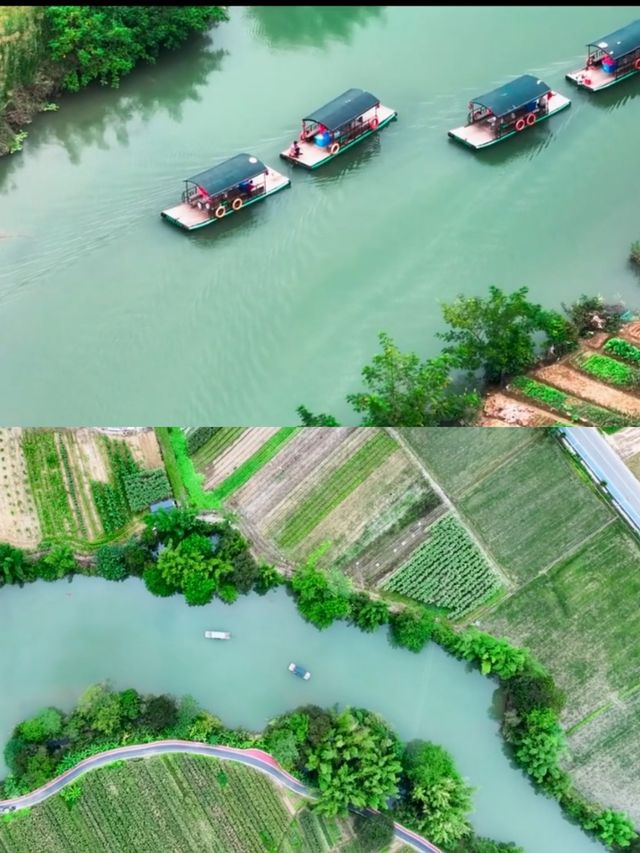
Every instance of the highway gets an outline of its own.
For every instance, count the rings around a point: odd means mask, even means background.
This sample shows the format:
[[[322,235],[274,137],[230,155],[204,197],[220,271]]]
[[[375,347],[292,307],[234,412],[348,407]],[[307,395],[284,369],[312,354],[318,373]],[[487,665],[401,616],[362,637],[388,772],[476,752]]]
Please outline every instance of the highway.
[[[628,517],[635,528],[640,532],[640,483],[596,427],[572,427],[560,427],[562,436],[579,456],[588,469],[601,481],[606,482],[606,489]]]
[[[277,783],[297,794],[306,798],[315,799],[310,790],[281,767],[271,754],[259,749],[242,749],[181,740],[164,740],[138,745],[123,746],[94,755],[82,761],[69,770],[32,792],[9,800],[0,800],[0,813],[14,808],[19,809],[34,806],[57,794],[61,789],[86,773],[116,761],[150,757],[170,753],[186,753],[210,756],[223,760],[235,761],[255,769],[269,776]],[[426,839],[395,822],[394,827],[394,836],[421,853],[443,853],[440,849]]]

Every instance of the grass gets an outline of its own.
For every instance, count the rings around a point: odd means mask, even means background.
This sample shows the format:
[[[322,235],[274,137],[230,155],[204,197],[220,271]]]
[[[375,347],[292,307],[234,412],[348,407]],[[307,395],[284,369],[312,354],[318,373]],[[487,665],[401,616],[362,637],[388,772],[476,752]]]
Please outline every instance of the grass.
[[[639,374],[637,370],[627,365],[606,356],[598,354],[592,354],[585,358],[578,359],[577,364],[582,370],[600,380],[618,386],[630,386],[638,384],[639,378]]]
[[[200,471],[218,457],[239,438],[246,430],[246,428],[240,427],[231,427],[229,428],[221,428],[202,446],[191,457],[196,470]]]
[[[252,476],[278,453],[282,445],[298,432],[299,427],[283,427],[270,437],[261,447],[210,493],[212,497],[217,503],[221,504],[243,485],[250,480]]]
[[[550,564],[578,546],[584,539],[613,518],[613,513],[589,485],[580,480],[559,444],[554,438],[538,432],[534,440],[465,495],[458,505],[463,514],[477,531],[497,560],[517,584],[529,581]],[[495,446],[503,444],[507,452],[512,446],[508,438],[501,437],[512,430],[485,430],[492,433]]]
[[[175,430],[179,428],[163,427],[157,427],[155,431],[169,481],[174,495],[177,501],[181,504],[185,503],[188,497],[188,493],[182,475],[176,452],[171,437],[171,430]],[[185,454],[186,452],[186,438],[185,440]]]
[[[526,376],[520,376],[513,379],[510,386],[526,397],[543,404],[548,408],[574,422],[579,421],[608,429],[618,429],[632,424],[634,420],[623,415],[577,399],[557,389],[539,382]]]
[[[491,473],[497,464],[535,439],[536,430],[525,428],[496,430],[479,427],[465,428],[463,441],[458,428],[409,428],[400,430],[401,434],[449,495],[455,497],[462,494],[481,478]]]
[[[386,433],[381,431],[377,433],[340,466],[319,482],[286,520],[282,528],[276,536],[276,540],[282,547],[292,548],[301,543],[312,530],[356,488],[368,478],[391,453],[398,449],[396,442]]]
[[[32,809],[31,813],[11,823],[0,822],[0,849],[5,853],[29,853],[40,850],[49,853],[111,853],[116,850],[157,851],[193,850],[230,853],[268,853],[277,850],[291,822],[291,816],[284,804],[280,790],[262,774],[232,763],[199,756],[174,755],[128,762],[93,772],[81,780],[82,795],[70,810],[59,795]],[[223,767],[227,782],[222,786],[218,775]]]

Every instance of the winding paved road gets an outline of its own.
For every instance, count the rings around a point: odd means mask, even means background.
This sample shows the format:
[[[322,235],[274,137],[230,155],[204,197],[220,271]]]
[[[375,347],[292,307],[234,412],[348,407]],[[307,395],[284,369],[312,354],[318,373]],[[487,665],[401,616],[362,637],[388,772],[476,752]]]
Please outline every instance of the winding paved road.
[[[64,787],[85,773],[109,764],[115,761],[149,757],[170,753],[184,753],[204,755],[224,760],[235,761],[255,769],[271,777],[275,782],[304,797],[314,799],[309,789],[280,766],[278,762],[267,752],[256,748],[244,749],[180,740],[163,740],[139,745],[123,746],[94,755],[82,761],[69,770],[32,792],[9,800],[0,800],[0,813],[11,807],[22,808],[34,806],[56,794]],[[394,827],[394,836],[422,853],[443,853],[437,847],[426,839],[395,822]]]

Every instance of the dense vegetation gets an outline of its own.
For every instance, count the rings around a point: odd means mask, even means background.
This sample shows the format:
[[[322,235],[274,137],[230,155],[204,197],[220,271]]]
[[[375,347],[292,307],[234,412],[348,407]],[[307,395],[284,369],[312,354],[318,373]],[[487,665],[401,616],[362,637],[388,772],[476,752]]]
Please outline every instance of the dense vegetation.
[[[574,422],[583,422],[602,427],[624,427],[632,424],[633,420],[629,417],[571,397],[567,394],[552,387],[525,376],[517,376],[511,382],[509,387],[516,390],[522,395],[542,404]]]
[[[637,385],[640,380],[640,374],[637,369],[609,357],[595,353],[585,358],[579,360],[578,364],[581,369],[601,380],[615,385],[626,386]]]
[[[603,348],[605,352],[631,362],[636,363],[640,363],[640,349],[627,341],[623,339],[614,337],[609,339],[605,344]]]
[[[555,358],[576,349],[580,337],[602,328],[617,332],[622,322],[623,307],[606,305],[601,298],[583,296],[570,306],[563,306],[563,313],[549,310],[528,300],[526,287],[508,293],[492,285],[487,297],[466,297],[460,294],[452,303],[441,306],[448,329],[438,335],[447,344],[438,356],[422,361],[416,353],[402,353],[387,333],[379,334],[381,350],[361,372],[366,391],[347,395],[347,400],[362,417],[362,426],[400,426],[407,427],[469,424],[473,422],[481,403],[480,393],[487,383],[504,383],[531,367],[541,358]],[[296,410],[305,426],[334,426],[338,423],[333,416],[325,413],[316,415],[303,405]]]

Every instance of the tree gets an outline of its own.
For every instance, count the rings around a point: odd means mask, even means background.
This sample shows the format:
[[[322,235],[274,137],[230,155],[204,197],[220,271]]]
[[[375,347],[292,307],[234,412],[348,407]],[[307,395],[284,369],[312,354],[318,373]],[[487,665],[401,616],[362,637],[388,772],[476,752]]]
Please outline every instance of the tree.
[[[275,566],[267,564],[261,564],[258,570],[258,574],[254,583],[254,589],[260,595],[265,595],[268,591],[286,582],[284,578]]]
[[[633,823],[626,814],[608,809],[606,809],[600,813],[595,822],[593,829],[597,837],[609,848],[615,847],[624,848],[629,847],[632,841],[638,837],[635,831]]]
[[[316,565],[319,558],[319,551],[315,551],[305,563],[294,571],[291,580],[291,586],[299,611],[304,618],[320,629],[328,628],[336,619],[347,618],[349,611],[349,598],[344,595],[334,592],[328,578]],[[332,580],[335,587],[336,580],[334,575]]]
[[[350,603],[350,621],[361,630],[367,632],[372,632],[389,621],[389,609],[387,605],[384,601],[374,599],[365,593],[357,593],[351,596]]]
[[[60,792],[60,797],[68,808],[71,810],[74,805],[82,795],[82,790],[80,782],[75,782],[64,787]]]
[[[542,306],[527,301],[528,288],[523,287],[508,295],[498,287],[490,286],[488,298],[458,296],[454,302],[442,306],[444,318],[451,328],[437,336],[450,343],[443,351],[451,355],[456,367],[473,372],[482,370],[487,380],[491,382],[501,381],[507,376],[523,372],[535,362],[535,348],[534,335],[541,327]]]
[[[178,719],[178,708],[175,699],[169,695],[160,694],[162,695],[152,697],[145,702],[142,718],[143,725],[155,733],[162,732],[172,728],[176,723]]]
[[[140,715],[141,705],[140,697],[137,691],[131,687],[119,693],[120,708],[122,717],[125,721],[133,722],[137,720]]]
[[[393,839],[394,823],[392,816],[384,812],[367,814],[357,813],[354,820],[354,830],[359,843],[359,848],[365,853],[378,853],[388,847]]]
[[[480,398],[475,392],[453,393],[451,372],[455,361],[445,354],[421,363],[416,353],[401,353],[387,333],[380,333],[379,337],[382,353],[375,355],[371,364],[363,368],[362,375],[367,392],[347,395],[347,400],[357,412],[364,414],[362,426],[435,426],[443,424],[466,423],[472,419],[480,404]]]
[[[614,305],[606,304],[601,296],[589,296],[583,293],[576,301],[569,305],[562,304],[563,310],[580,337],[591,334],[595,331],[605,331],[613,334],[620,329],[625,308],[623,305]]]
[[[460,635],[458,642],[458,652],[465,660],[476,661],[480,663],[481,670],[484,675],[494,673],[503,679],[508,679],[522,672],[529,665],[530,656],[527,649],[512,646],[507,640],[493,637],[474,628],[469,628]]]
[[[151,553],[148,547],[144,543],[141,536],[140,540],[133,539],[126,543],[123,549],[123,561],[126,573],[135,576],[142,576],[144,571],[151,563]]]
[[[36,565],[36,574],[41,578],[47,581],[54,581],[74,572],[76,568],[76,562],[71,548],[66,545],[57,545],[50,552],[40,559]]]
[[[8,544],[0,543],[0,587],[6,584],[21,583],[28,579],[28,567],[25,561],[25,556],[23,551]]]
[[[19,732],[22,738],[29,742],[41,743],[60,733],[62,726],[62,713],[53,707],[48,707],[39,712],[37,715],[23,722],[19,728]]]
[[[176,591],[175,587],[168,584],[164,579],[160,568],[155,564],[150,566],[143,572],[143,580],[148,590],[154,595],[161,597],[167,597],[173,595]]]
[[[552,776],[552,782],[558,768],[559,760],[566,747],[564,733],[556,715],[550,708],[532,710],[524,719],[521,730],[518,737],[515,755],[518,762],[539,784],[544,784],[546,776]]]
[[[176,508],[169,510],[160,510],[145,517],[145,523],[148,529],[156,532],[161,541],[165,542],[169,541],[176,545],[190,534],[206,532],[206,524],[197,518],[197,510],[189,508]]]
[[[240,594],[246,594],[250,592],[258,576],[259,572],[258,565],[246,546],[245,549],[231,560],[233,570],[230,576],[229,580]]]
[[[199,551],[183,550],[181,542],[178,546],[174,547],[170,544],[159,554],[157,565],[164,580],[168,585],[178,589],[183,589],[186,575],[200,574],[206,577],[210,573],[207,561]]]
[[[189,571],[183,579],[183,590],[186,601],[188,605],[193,606],[205,605],[212,601],[216,586],[216,581],[199,571]]]
[[[422,650],[433,633],[434,623],[432,615],[424,608],[417,608],[411,609],[407,608],[399,612],[392,613],[389,620],[392,644],[406,648],[416,653]]]
[[[335,427],[340,425],[332,415],[322,413],[315,415],[308,410],[304,405],[300,405],[296,410],[296,411],[300,418],[302,425],[308,427]]]
[[[116,545],[105,545],[98,549],[96,556],[96,571],[98,575],[112,581],[119,581],[127,578],[127,569],[124,560],[124,550],[122,546]]]
[[[558,688],[550,674],[544,671],[537,673],[530,673],[525,671],[510,678],[506,684],[506,706],[513,707],[519,713],[525,715],[535,708],[550,708],[558,714],[562,711],[566,703],[566,698],[564,692]]]
[[[78,715],[93,731],[110,737],[120,732],[122,725],[122,707],[119,693],[113,693],[108,684],[97,684],[91,686],[84,691],[79,700],[76,711]]]
[[[380,808],[384,806],[388,797],[396,793],[401,766],[399,755],[399,744],[396,737],[376,715],[359,709],[347,709],[334,717],[331,726],[318,745],[309,752],[306,767],[321,795],[317,808],[319,812],[328,816],[344,815],[350,805],[361,808]]]
[[[402,763],[409,788],[406,803],[402,810],[404,818],[436,844],[450,846],[471,833],[467,815],[471,809],[471,789],[458,773],[452,758],[443,748],[431,742],[413,741],[407,745],[402,758]]]
[[[464,838],[463,842],[453,848],[452,853],[524,853],[524,849],[511,842],[501,842],[482,837],[474,836]]]

